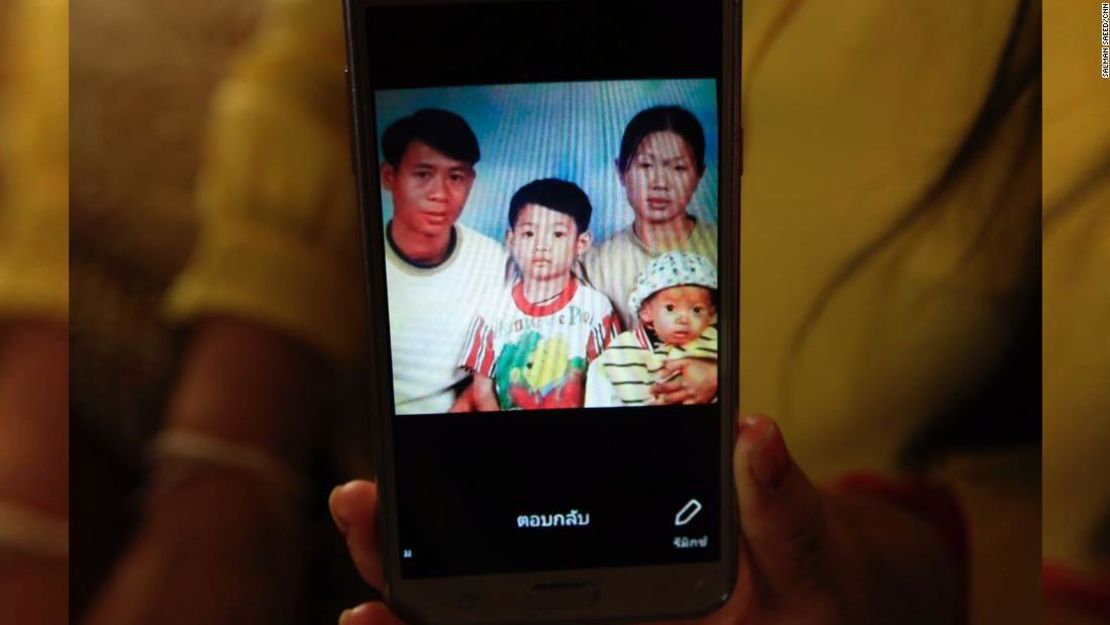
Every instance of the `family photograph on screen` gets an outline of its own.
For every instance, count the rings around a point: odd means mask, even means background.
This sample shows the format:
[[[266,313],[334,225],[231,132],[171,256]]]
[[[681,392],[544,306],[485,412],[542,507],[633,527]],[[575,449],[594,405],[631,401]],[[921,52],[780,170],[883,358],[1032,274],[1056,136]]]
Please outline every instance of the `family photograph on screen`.
[[[486,86],[378,91],[375,95],[394,405],[397,414],[622,407],[713,403],[717,396],[718,124],[715,80],[647,80]]]

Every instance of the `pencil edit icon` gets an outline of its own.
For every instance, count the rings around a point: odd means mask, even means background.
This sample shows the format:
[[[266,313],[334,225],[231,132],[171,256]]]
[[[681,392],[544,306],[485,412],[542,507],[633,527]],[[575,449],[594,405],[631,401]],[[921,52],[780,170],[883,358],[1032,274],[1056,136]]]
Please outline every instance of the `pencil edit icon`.
[[[683,526],[689,523],[702,509],[702,505],[697,499],[692,499],[683,506],[676,514],[675,519],[675,526]]]

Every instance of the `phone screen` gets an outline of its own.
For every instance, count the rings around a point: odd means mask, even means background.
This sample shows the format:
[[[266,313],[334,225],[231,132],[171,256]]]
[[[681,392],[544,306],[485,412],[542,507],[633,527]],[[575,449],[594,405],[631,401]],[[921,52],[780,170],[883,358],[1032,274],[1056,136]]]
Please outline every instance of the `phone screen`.
[[[370,241],[382,263],[369,265],[385,286],[388,335],[372,338],[388,354],[387,385],[391,390],[391,436],[400,576],[412,579],[716,561],[721,558],[722,426],[720,333],[736,325],[718,282],[721,204],[721,23],[719,2],[580,2],[567,1],[376,7],[365,10],[370,134],[376,144],[374,188],[362,190],[377,201]]]

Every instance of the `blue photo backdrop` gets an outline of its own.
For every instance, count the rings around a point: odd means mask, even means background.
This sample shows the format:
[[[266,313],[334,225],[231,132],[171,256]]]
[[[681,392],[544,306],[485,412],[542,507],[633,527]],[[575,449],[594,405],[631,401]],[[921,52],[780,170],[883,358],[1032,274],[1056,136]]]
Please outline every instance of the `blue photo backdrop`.
[[[598,243],[632,222],[633,216],[615,167],[625,126],[638,111],[657,105],[679,105],[689,110],[700,120],[706,136],[706,171],[688,209],[692,216],[716,224],[718,211],[718,136],[716,86],[714,79],[697,80],[660,80],[554,83],[377,91],[376,100],[379,151],[381,134],[390,123],[421,108],[443,108],[466,118],[478,139],[483,157],[476,167],[477,178],[459,221],[501,242],[506,234],[509,200],[516,189],[537,178],[558,177],[577,183],[587,192],[595,210],[590,229]],[[392,216],[392,196],[382,193],[386,221]]]

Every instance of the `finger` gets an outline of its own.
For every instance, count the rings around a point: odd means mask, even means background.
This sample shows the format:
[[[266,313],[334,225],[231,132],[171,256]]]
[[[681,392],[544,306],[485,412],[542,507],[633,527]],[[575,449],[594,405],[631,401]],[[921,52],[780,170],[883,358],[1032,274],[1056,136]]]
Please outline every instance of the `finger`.
[[[819,493],[790,456],[780,429],[772,420],[764,416],[744,418],[734,455],[734,472],[740,509],[741,527],[750,549],[748,553],[761,584],[774,596],[783,596],[819,584],[826,578],[828,533]]]
[[[672,393],[681,390],[685,390],[684,382],[681,376],[675,376],[671,378],[666,378],[653,384],[652,389],[653,393],[657,394]]]
[[[340,616],[338,625],[405,625],[405,623],[382,602],[370,602],[345,611]]]
[[[329,508],[337,526],[346,539],[353,562],[363,579],[374,588],[381,591],[383,587],[382,565],[378,537],[378,496],[376,484],[362,480],[356,480],[343,485],[335,489],[329,498]]]
[[[664,362],[660,371],[664,378],[671,374],[683,372],[688,362],[686,359],[678,359],[676,360],[668,360]]]
[[[675,391],[658,394],[654,395],[656,399],[655,403],[659,405],[666,405],[682,403],[691,397],[689,393],[685,388],[681,388]]]

